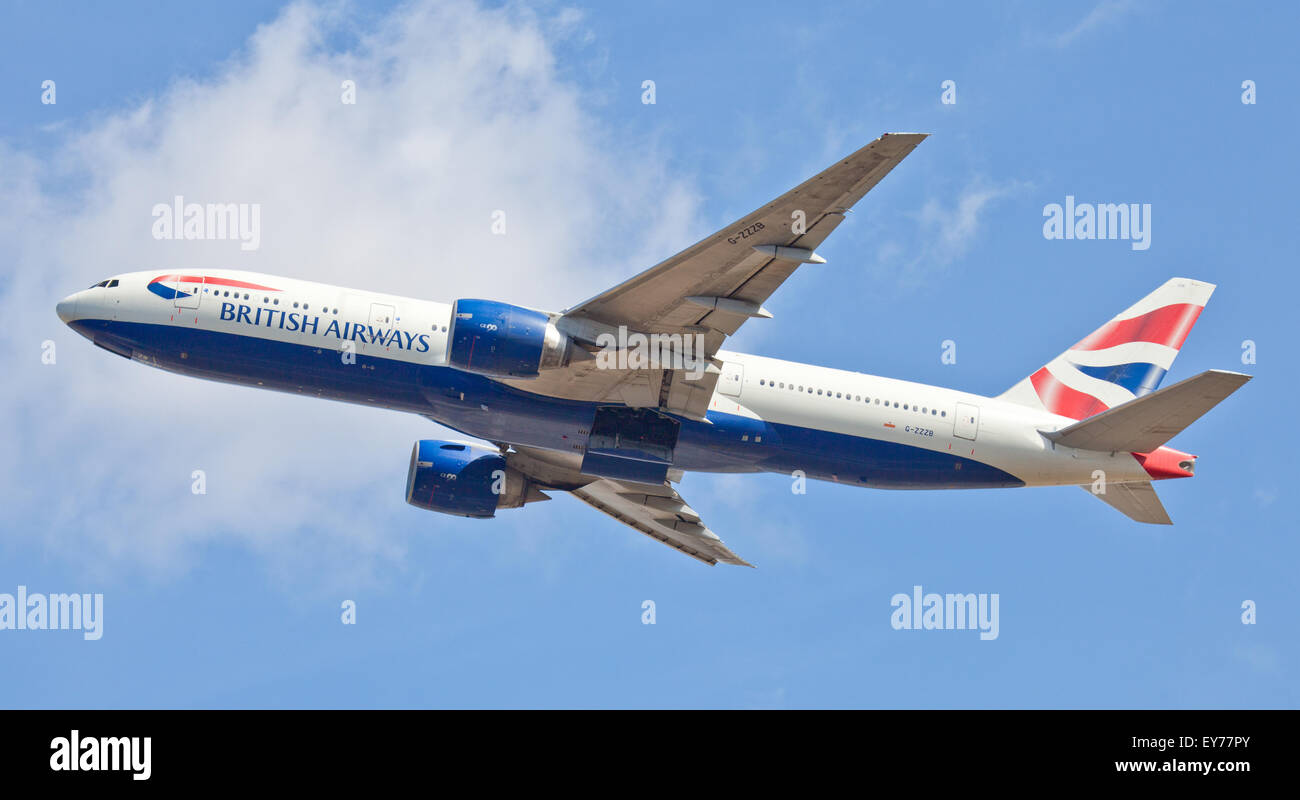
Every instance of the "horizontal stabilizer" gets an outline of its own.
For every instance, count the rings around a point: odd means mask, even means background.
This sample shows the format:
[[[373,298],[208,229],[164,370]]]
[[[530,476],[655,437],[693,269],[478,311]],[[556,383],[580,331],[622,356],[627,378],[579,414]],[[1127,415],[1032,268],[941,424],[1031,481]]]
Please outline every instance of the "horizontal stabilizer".
[[[1106,484],[1104,495],[1093,492],[1091,486],[1080,486],[1085,490],[1132,519],[1143,523],[1171,525],[1172,521],[1168,515],[1151,483],[1147,482]]]
[[[1231,394],[1252,377],[1244,374],[1217,370],[1209,370],[1198,375],[1130,401],[1056,431],[1042,432],[1047,438],[1062,446],[1095,451],[1123,451],[1144,453],[1154,451]]]

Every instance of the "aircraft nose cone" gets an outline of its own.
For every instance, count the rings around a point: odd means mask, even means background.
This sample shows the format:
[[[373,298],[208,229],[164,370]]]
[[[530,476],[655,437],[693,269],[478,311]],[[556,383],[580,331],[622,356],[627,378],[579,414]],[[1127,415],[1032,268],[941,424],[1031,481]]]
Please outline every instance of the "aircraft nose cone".
[[[75,295],[71,295],[58,302],[56,308],[56,312],[61,321],[67,324],[71,322],[75,319],[77,303]]]

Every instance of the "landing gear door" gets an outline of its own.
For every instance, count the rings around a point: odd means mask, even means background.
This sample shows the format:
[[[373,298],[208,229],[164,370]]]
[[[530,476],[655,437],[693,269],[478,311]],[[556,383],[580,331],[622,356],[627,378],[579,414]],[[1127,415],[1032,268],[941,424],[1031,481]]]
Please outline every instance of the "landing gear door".
[[[964,403],[958,403],[956,407],[954,426],[954,436],[975,441],[979,424],[979,407]]]
[[[176,308],[197,309],[199,306],[204,285],[204,276],[181,275],[176,277],[175,287],[176,293],[174,304]]]
[[[744,378],[743,365],[736,362],[725,362],[718,383],[718,390],[724,395],[736,398],[740,398]]]
[[[580,470],[584,474],[648,484],[662,484],[673,461],[675,448],[681,425],[677,420],[651,409],[611,406],[598,408],[595,414]]]

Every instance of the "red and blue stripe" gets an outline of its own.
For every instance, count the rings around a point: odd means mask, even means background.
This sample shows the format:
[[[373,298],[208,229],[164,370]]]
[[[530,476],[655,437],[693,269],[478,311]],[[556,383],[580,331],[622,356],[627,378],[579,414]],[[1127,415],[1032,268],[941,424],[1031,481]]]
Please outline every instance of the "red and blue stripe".
[[[1177,303],[1164,306],[1130,318],[1112,320],[1073,346],[1056,364],[1064,364],[1085,376],[1111,383],[1124,389],[1137,398],[1157,389],[1167,372],[1166,367],[1147,361],[1134,361],[1100,365],[1079,363],[1069,357],[1070,352],[1094,352],[1132,343],[1149,343],[1177,351],[1183,344],[1203,309],[1201,305],[1189,303]],[[1073,388],[1062,381],[1045,366],[1030,376],[1030,380],[1043,405],[1053,413],[1075,419],[1083,419],[1109,409],[1107,403],[1090,393]]]
[[[262,291],[272,291],[277,292],[281,290],[248,282],[231,279],[206,276],[168,274],[159,276],[148,283],[146,289],[165,300],[174,300],[179,297],[190,297],[193,293],[184,292],[166,285],[165,282],[182,283],[222,286]]]

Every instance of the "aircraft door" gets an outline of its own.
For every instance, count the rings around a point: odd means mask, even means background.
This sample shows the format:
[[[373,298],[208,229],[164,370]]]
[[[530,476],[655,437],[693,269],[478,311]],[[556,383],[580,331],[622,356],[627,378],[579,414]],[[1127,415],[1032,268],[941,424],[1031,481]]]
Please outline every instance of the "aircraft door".
[[[373,353],[388,350],[387,342],[391,340],[396,318],[394,306],[380,303],[372,303],[370,307],[369,320],[369,327],[383,338],[376,340],[370,340],[371,331],[367,331],[367,343],[363,349],[367,352]]]
[[[395,310],[394,306],[378,303],[372,303],[370,313],[369,324],[378,327],[392,327],[395,316]]]
[[[975,441],[979,424],[979,407],[964,403],[957,403],[954,422],[954,436]]]
[[[204,285],[204,276],[181,275],[176,277],[174,286],[176,293],[174,304],[177,309],[195,309],[199,307]]]
[[[737,362],[725,362],[718,383],[718,390],[724,395],[736,398],[740,398],[744,378],[743,365]]]

